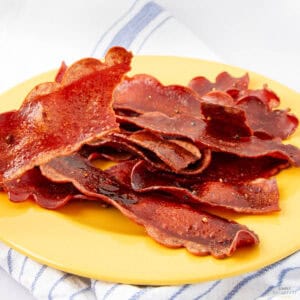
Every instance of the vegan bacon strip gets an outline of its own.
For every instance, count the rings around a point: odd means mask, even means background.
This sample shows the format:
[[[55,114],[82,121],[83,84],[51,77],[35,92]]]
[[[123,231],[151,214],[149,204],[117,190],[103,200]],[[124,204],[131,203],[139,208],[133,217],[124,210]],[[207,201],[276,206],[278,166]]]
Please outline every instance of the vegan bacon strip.
[[[177,85],[164,86],[155,78],[149,75],[141,75],[136,75],[131,78],[127,78],[118,85],[114,91],[113,96],[113,106],[116,111],[122,110],[136,112],[134,113],[139,113],[159,111],[171,117],[176,115],[187,114],[197,117],[202,117],[201,108],[201,103],[199,102],[199,98],[195,92],[188,88],[183,86]]]
[[[270,157],[252,158],[244,158],[226,153],[218,152],[213,152],[209,166],[201,173],[193,176],[183,176],[173,173],[159,171],[154,169],[148,164],[143,164],[144,167],[153,174],[153,176],[147,177],[143,180],[145,186],[158,185],[162,182],[164,184],[169,185],[170,181],[174,185],[179,185],[190,186],[194,184],[213,181],[216,181],[238,185],[244,182],[248,182],[260,178],[269,178],[277,174],[282,170],[289,167],[289,163],[285,160],[278,159]]]
[[[68,154],[77,150],[85,143],[100,137],[110,131],[118,128],[111,102],[112,91],[121,80],[125,73],[130,70],[130,63],[132,55],[123,48],[115,47],[108,52],[104,62],[90,58],[84,59],[74,64],[66,70],[61,79],[61,83],[52,82],[42,84],[34,88],[26,98],[19,110],[0,115],[0,182],[10,180],[18,177],[35,166],[43,164],[55,157]]]
[[[210,159],[210,149],[200,150],[190,142],[178,140],[166,139],[149,131],[140,130],[142,131],[130,132],[125,131],[117,132],[112,132],[104,137],[106,138],[85,146],[80,152],[83,156],[87,157],[91,160],[99,157],[110,158],[114,161],[119,161],[126,157],[131,158],[128,153],[145,160],[155,167],[155,168],[180,174],[192,175],[200,173],[209,165]],[[118,152],[114,151],[116,149],[120,150]]]
[[[253,90],[249,89],[249,76],[247,73],[240,77],[235,77],[231,76],[228,72],[221,72],[216,78],[214,83],[211,82],[206,78],[202,76],[198,76],[194,78],[189,82],[188,86],[193,90],[197,92],[201,97],[205,96],[205,97],[213,91],[222,91],[226,93],[232,97],[235,101],[237,103],[242,100],[246,97],[251,96],[259,98],[270,110],[280,105],[280,100],[276,93],[271,90],[265,85],[260,89]]]
[[[226,72],[221,72],[216,78],[215,83],[210,82],[209,80],[202,76],[198,76],[194,78],[190,81],[188,86],[197,92],[201,96],[202,96],[213,90],[217,90],[226,92],[232,96],[238,95],[240,91],[248,90],[249,81],[249,77],[247,73],[243,77],[236,78],[232,76]]]
[[[239,119],[245,119],[245,122],[255,135],[270,138],[278,137],[282,139],[285,139],[291,135],[296,129],[298,125],[298,119],[287,110],[273,110],[265,103],[263,99],[253,95],[245,96],[236,102],[231,96],[224,92],[220,91],[214,91],[202,96],[202,113],[207,118],[215,119],[222,126],[228,126],[225,121],[229,122],[228,118],[224,117],[224,113],[222,113],[222,109],[225,111],[232,111],[232,114],[235,113],[235,121],[237,125],[242,123]],[[238,134],[241,136],[247,136],[247,127],[245,127],[241,133]]]
[[[33,168],[23,174],[20,178],[9,181],[4,184],[4,188],[8,195],[9,199],[14,202],[22,202],[26,200],[32,199],[39,205],[44,208],[49,209],[57,209],[67,204],[70,200],[75,199],[95,200],[95,198],[89,197],[80,193],[71,183],[56,183],[50,180],[43,176],[38,168]]]
[[[213,86],[215,90],[207,93],[203,95],[202,89],[202,85],[205,81],[203,77],[197,77],[191,81],[190,86],[196,93],[183,86],[175,85],[164,86],[158,80],[151,76],[147,75],[136,75],[131,78],[127,78],[118,85],[113,94],[114,100],[114,107],[118,115],[133,116],[127,112],[133,112],[138,115],[150,112],[160,112],[168,116],[173,118],[184,115],[191,116],[191,123],[193,118],[205,118],[208,126],[216,133],[220,134],[222,133],[228,137],[232,137],[236,136],[243,137],[253,135],[253,134],[270,138],[278,137],[284,139],[291,135],[298,126],[298,119],[287,110],[272,110],[279,100],[276,94],[266,88],[262,90],[248,90],[248,75],[238,78],[233,78],[228,73],[224,72],[217,77],[216,82]],[[200,84],[200,92],[197,85]],[[237,98],[232,97],[233,93]]]
[[[188,203],[203,204],[215,207],[224,208],[241,213],[259,214],[273,212],[279,210],[279,196],[277,184],[275,179],[270,179],[260,178],[250,181],[242,181],[238,184],[227,181],[223,182],[222,178],[215,180],[201,180],[201,178],[193,183],[180,183],[170,176],[149,171],[145,162],[141,161],[132,166],[131,177],[131,184],[134,190],[141,192],[157,191],[166,192],[171,194],[184,203]],[[124,164],[120,164],[120,169],[124,168]]]
[[[119,122],[132,124],[141,128],[149,130],[160,134],[163,136],[169,136],[182,138],[186,138],[192,141],[201,148],[205,147],[215,151],[230,153],[242,157],[247,157],[252,158],[265,156],[269,156],[287,160],[291,165],[300,166],[300,150],[295,146],[288,144],[282,144],[281,140],[275,139],[266,140],[255,136],[240,138],[240,137],[228,139],[225,135],[217,136],[208,131],[209,128],[203,120],[191,117],[186,115],[171,117],[159,112],[149,112],[135,117],[127,116],[118,116]]]
[[[298,119],[287,110],[272,110],[279,105],[280,100],[276,94],[265,86],[260,90],[248,90],[248,81],[249,79],[247,74],[240,78],[235,78],[225,72],[223,72],[217,76],[216,83],[212,83],[204,77],[196,77],[189,82],[189,87],[200,95],[204,104],[211,103],[218,104],[224,107],[224,110],[233,109],[237,110],[237,115],[244,113],[248,124],[256,135],[265,136],[269,138],[280,137],[281,139],[285,139],[291,135],[296,129],[298,125]]]
[[[148,150],[148,151],[152,151],[163,161],[176,173],[186,168],[191,164],[195,162],[198,159],[192,153],[186,150],[177,144],[165,140],[158,135],[152,133],[147,131],[139,131],[132,134],[128,137],[129,141],[139,146]]]
[[[245,90],[241,90],[236,98],[236,102],[237,104],[242,101],[247,97],[255,97],[261,100],[266,106],[268,108],[271,110],[274,108],[278,107],[280,103],[280,100],[276,93],[271,90],[266,86],[268,85],[264,85],[262,89],[252,90],[247,89]]]
[[[184,143],[180,141],[170,140],[165,139],[162,137],[149,131],[142,130],[126,135],[118,133],[113,133],[112,136],[116,137],[123,141],[126,144],[130,144],[138,148],[137,154],[141,152],[140,156],[157,168],[167,171],[172,171],[178,174],[184,174],[188,175],[201,173],[209,164],[210,160],[210,150],[207,149],[199,151],[196,155],[194,149],[191,150],[190,144],[186,142]]]
[[[287,110],[271,110],[263,103],[261,99],[253,96],[248,96],[239,101],[235,107],[242,109],[245,113],[249,124],[257,136],[266,136],[269,138],[278,137],[282,139],[288,138],[295,131],[298,126],[298,119],[292,114]]]
[[[41,167],[43,175],[56,182],[71,182],[78,190],[84,194],[92,197],[96,197],[114,206],[123,214],[140,225],[144,226],[149,236],[158,242],[166,246],[174,248],[184,247],[190,252],[196,255],[206,255],[210,254],[217,258],[223,258],[232,255],[238,247],[254,245],[258,243],[258,236],[245,226],[239,224],[205,212],[198,208],[193,208],[185,204],[175,202],[169,197],[163,195],[151,194],[139,194],[135,193],[123,183],[116,180],[106,172],[93,167],[87,160],[77,154],[66,157],[56,158]]]
[[[204,102],[198,95],[189,88],[178,85],[163,86],[158,80],[151,76],[147,75],[137,75],[131,78],[127,78],[120,83],[115,90],[113,96],[114,100],[113,105],[118,115],[133,116],[127,112],[132,112],[137,115],[152,112],[159,112],[164,114],[171,118],[175,118],[188,115],[193,123],[193,119],[209,119],[212,127],[217,127],[219,132],[221,129],[227,136],[248,136],[253,133],[246,120],[245,112],[239,109],[232,107],[224,107],[218,103],[211,103],[211,101]]]

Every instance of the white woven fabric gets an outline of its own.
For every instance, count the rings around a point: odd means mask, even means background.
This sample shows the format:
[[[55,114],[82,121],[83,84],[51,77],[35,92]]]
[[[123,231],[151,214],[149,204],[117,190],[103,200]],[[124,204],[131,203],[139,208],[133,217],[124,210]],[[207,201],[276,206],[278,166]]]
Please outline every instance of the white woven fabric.
[[[188,29],[178,22],[165,10],[154,2],[139,0],[135,1],[99,0],[62,1],[54,0],[48,2],[35,0],[16,1],[2,1],[0,24],[0,91],[3,91],[32,76],[56,67],[63,60],[69,63],[86,56],[102,57],[106,50],[113,45],[122,45],[130,49],[136,54],[151,54],[187,56],[213,60],[218,60],[217,56],[213,53],[195,36]],[[0,266],[4,269],[17,281],[28,289],[36,299],[93,299],[114,300],[125,299],[136,300],[155,299],[159,300],[172,299],[284,299],[300,299],[300,252],[256,272],[232,278],[198,284],[178,286],[150,287],[142,287],[97,281],[68,274],[40,264],[28,258],[0,243]]]

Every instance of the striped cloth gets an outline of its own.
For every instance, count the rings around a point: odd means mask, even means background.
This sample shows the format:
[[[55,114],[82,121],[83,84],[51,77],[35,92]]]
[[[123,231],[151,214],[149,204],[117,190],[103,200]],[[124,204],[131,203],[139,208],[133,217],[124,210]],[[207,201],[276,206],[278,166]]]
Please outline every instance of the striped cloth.
[[[122,299],[135,300],[151,300],[155,299],[160,300],[196,300],[201,299],[210,300],[222,299],[226,300],[255,299],[286,299],[300,299],[300,286],[299,282],[300,276],[300,254],[299,252],[291,256],[272,265],[266,267],[258,271],[231,278],[203,283],[197,284],[177,286],[145,287],[104,282],[89,279],[65,273],[40,264],[22,255],[8,247],[0,243],[0,265],[16,280],[30,291],[35,298],[39,299],[60,300],[64,299],[85,300],[93,300],[97,299],[106,300],[118,300]]]
[[[300,299],[300,252],[258,271],[231,278],[198,284],[177,286],[166,286],[158,287],[125,285],[98,281],[65,273],[40,264],[22,255],[0,242],[0,266],[17,281],[29,290],[36,299],[72,299],[76,300],[91,299],[101,299],[105,300],[122,299],[138,300],[155,299],[159,300],[202,299]],[[93,23],[87,32],[79,32],[78,39],[67,41],[69,46],[59,48],[56,53],[51,47],[43,50],[44,56],[60,61],[61,56],[70,60],[84,56],[102,57],[108,48],[114,45],[121,45],[131,50],[136,54],[159,54],[200,57],[206,59],[218,60],[218,58],[198,39],[186,28],[172,17],[169,13],[156,3],[152,1],[110,1],[111,7],[107,7],[106,1],[76,1],[77,7],[73,7],[70,1],[54,1],[64,12],[61,16],[52,6],[47,8],[48,14],[56,14],[58,26],[68,36],[72,37],[72,30],[76,24],[68,29],[65,25],[69,21],[84,14],[87,4],[89,8],[90,18],[84,21]],[[35,13],[42,9],[40,2],[45,3],[41,1],[32,0],[27,2],[27,15],[22,14],[23,25],[27,24],[26,19],[34,19]],[[40,62],[32,65],[31,71],[21,70],[20,80],[48,69],[46,65]],[[95,28],[94,20],[95,14],[98,16],[101,27]],[[16,15],[24,9],[20,0]],[[2,44],[11,49],[14,41]],[[65,12],[72,7],[72,18]],[[71,51],[76,53],[75,57],[68,55]],[[84,40],[85,44],[80,47],[80,40]],[[5,48],[1,48],[0,54],[5,53]],[[8,80],[5,87],[9,85],[9,73],[7,73]],[[62,9],[62,4],[66,5],[65,10]],[[35,57],[35,52],[28,57]],[[63,19],[65,23],[58,23]],[[47,32],[47,28],[41,29]],[[26,52],[26,44],[23,50]],[[52,39],[48,34],[47,38]]]

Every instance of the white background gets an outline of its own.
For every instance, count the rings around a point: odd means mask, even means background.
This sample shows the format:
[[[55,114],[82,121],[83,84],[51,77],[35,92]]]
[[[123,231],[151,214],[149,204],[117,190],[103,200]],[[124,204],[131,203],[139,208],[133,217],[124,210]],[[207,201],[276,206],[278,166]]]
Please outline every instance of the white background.
[[[279,81],[292,88],[300,92],[300,2],[297,0],[255,0],[249,1],[229,0],[225,1],[217,0],[188,0],[182,1],[160,0],[159,2],[164,5],[180,20],[185,24],[217,55],[226,63],[236,65],[262,74]]]
[[[255,0],[249,1],[229,0],[225,1],[209,0],[202,0],[198,1],[192,0],[156,0],[166,8],[206,44],[210,50],[224,62],[242,67],[262,74],[279,81],[300,92],[300,2],[296,0]],[[0,299],[7,300],[32,299],[28,292],[15,282],[0,268]],[[0,19],[11,17],[2,9],[10,5],[14,5],[18,1],[0,0]],[[2,90],[10,87],[12,82],[7,79],[4,86],[0,84]],[[0,59],[0,75],[2,80],[4,71]],[[2,62],[9,60],[9,52],[6,58],[2,58]],[[0,41],[5,39],[0,34]],[[17,66],[12,61],[12,68]],[[22,46],[17,50],[22,52]],[[43,22],[42,16],[39,22]],[[57,65],[51,65],[52,69]],[[10,32],[9,27],[6,32]],[[26,59],[26,55],[21,58]],[[0,44],[0,47],[6,46]]]

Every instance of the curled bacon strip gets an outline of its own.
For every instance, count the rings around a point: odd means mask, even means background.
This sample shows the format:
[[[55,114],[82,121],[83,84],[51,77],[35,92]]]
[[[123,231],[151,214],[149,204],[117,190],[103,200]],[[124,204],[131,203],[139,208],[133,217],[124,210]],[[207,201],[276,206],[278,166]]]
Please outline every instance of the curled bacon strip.
[[[166,185],[174,184],[180,186],[189,187],[195,184],[206,182],[223,182],[238,185],[244,182],[250,182],[260,178],[269,178],[279,173],[283,169],[289,167],[289,163],[283,160],[270,157],[252,158],[244,158],[225,153],[217,152],[213,152],[209,166],[201,173],[193,176],[181,176],[177,174],[166,172],[158,171],[154,169],[148,164],[142,165],[148,169],[144,171],[146,172],[150,171],[154,175],[147,177],[145,186]],[[121,169],[123,164],[120,164]]]
[[[223,106],[225,111],[231,108],[236,110],[237,115],[245,114],[247,123],[256,135],[263,136],[269,138],[280,137],[281,139],[285,139],[291,135],[296,129],[298,125],[298,119],[287,110],[271,110],[279,105],[280,101],[279,97],[265,85],[262,90],[248,90],[248,83],[249,79],[247,74],[240,78],[233,78],[230,74],[223,72],[217,76],[216,83],[212,83],[203,77],[196,77],[190,81],[189,86],[192,89],[202,98],[203,104],[212,103]],[[224,117],[224,121],[230,119]],[[215,112],[213,108],[211,112]]]
[[[34,88],[26,98],[19,110],[0,115],[0,182],[16,178],[37,165],[41,165],[54,157],[71,153],[77,150],[85,143],[93,140],[118,127],[111,104],[111,98],[112,92],[115,87],[130,68],[131,53],[122,48],[115,47],[107,53],[104,63],[92,58],[82,60],[74,64],[65,71],[60,83],[55,82],[42,84]]]
[[[278,204],[279,196],[277,184],[275,179],[269,179],[261,178],[250,181],[245,181],[238,183],[223,182],[222,177],[217,181],[201,180],[201,178],[196,182],[188,184],[186,183],[180,183],[170,176],[149,171],[145,162],[141,161],[132,166],[131,177],[131,184],[133,189],[140,192],[158,191],[165,192],[173,195],[183,203],[190,203],[203,204],[215,207],[223,208],[242,213],[260,214],[278,211],[280,206]],[[118,167],[124,168],[124,163]]]
[[[137,75],[131,78],[128,78],[118,85],[114,92],[113,97],[114,101],[113,106],[119,116],[139,116],[137,115],[153,112],[160,112],[172,118],[177,118],[183,116],[189,116],[192,123],[194,119],[204,119],[209,120],[208,125],[212,128],[217,128],[216,132],[222,131],[222,134],[229,136],[248,136],[253,133],[246,121],[245,112],[237,108],[220,105],[220,103],[209,101],[204,101],[194,92],[190,89],[179,85],[173,85],[165,86],[152,76],[146,75]]]
[[[186,114],[201,118],[201,104],[196,93],[189,88],[178,85],[163,86],[157,79],[149,75],[136,75],[131,78],[127,78],[118,85],[114,91],[113,96],[113,106],[116,111],[122,110],[131,111],[137,113],[152,112],[159,111],[171,117],[177,115]]]
[[[240,107],[222,105],[216,103],[206,102],[202,101],[202,112],[206,119],[207,129],[212,135],[217,136],[222,138],[227,137],[225,138],[247,137],[253,135],[253,129],[249,126],[245,111],[239,108]]]
[[[299,122],[296,116],[290,113],[289,110],[271,110],[263,103],[261,99],[253,96],[248,96],[239,101],[236,107],[242,109],[245,113],[250,126],[253,130],[257,136],[265,136],[269,138],[276,137],[283,139],[287,138],[294,133],[297,127]]]
[[[209,80],[202,76],[194,77],[189,83],[189,87],[196,91],[201,97],[214,89],[226,92],[232,96],[238,95],[241,90],[247,90],[249,82],[249,77],[247,73],[241,77],[237,78],[233,77],[227,72],[221,72],[216,78],[216,82],[212,84]]]
[[[206,124],[203,120],[184,115],[171,118],[159,112],[153,112],[134,117],[124,116],[118,116],[119,122],[129,123],[134,125],[160,134],[164,136],[170,136],[183,138],[187,138],[200,147],[205,147],[215,151],[231,153],[241,157],[256,157],[269,156],[284,159],[290,162],[291,165],[300,166],[300,150],[295,146],[287,144],[282,144],[280,140],[277,139],[267,140],[254,136],[232,139],[222,138],[215,136],[208,132]]]
[[[65,73],[66,72],[68,67],[67,66],[65,62],[63,61],[61,64],[61,65],[55,77],[55,82],[60,83],[61,83]]]
[[[76,199],[95,200],[95,198],[89,197],[80,193],[71,183],[56,183],[50,180],[43,176],[38,168],[33,168],[22,175],[20,178],[9,181],[4,184],[5,190],[8,194],[9,199],[14,202],[22,202],[29,199],[33,199],[37,204],[44,208],[51,209],[57,209],[63,206],[71,200]]]
[[[155,167],[167,171],[172,171],[178,174],[184,174],[188,175],[201,173],[209,164],[210,160],[210,150],[206,149],[201,151],[200,150],[195,154],[195,149],[190,150],[192,146],[188,142],[172,140],[167,140],[151,132],[141,130],[128,135],[121,135],[117,133],[111,135],[118,137],[126,144],[131,144],[138,148],[137,153],[143,158]],[[154,158],[155,155],[160,161]]]
[[[149,131],[141,130],[142,131],[130,132],[123,131],[111,133],[105,136],[105,139],[100,140],[84,147],[80,152],[83,156],[87,157],[91,160],[100,157],[106,158],[110,157],[115,161],[125,160],[121,158],[127,157],[130,158],[130,154],[144,159],[154,167],[165,171],[174,172],[178,174],[193,175],[201,173],[209,164],[211,151],[208,149],[200,150],[193,144],[187,141],[172,139],[165,139],[162,137]],[[113,150],[118,148],[118,152]]]
[[[265,86],[264,84],[263,89],[253,90],[241,90],[236,100],[237,105],[240,101],[242,101],[247,97],[255,97],[261,100],[266,106],[268,108],[271,110],[274,108],[278,107],[280,103],[280,100],[276,93],[268,88],[266,84]]]
[[[173,171],[177,173],[186,168],[191,164],[195,162],[198,159],[192,153],[186,150],[177,144],[165,140],[159,136],[147,131],[138,131],[138,132],[131,134],[128,139],[131,142],[139,146],[155,153],[158,157],[160,159],[166,163]]]
[[[185,204],[176,203],[166,196],[150,194],[138,194],[134,193],[124,184],[119,182],[107,173],[92,166],[89,162],[78,155],[73,155],[68,157],[63,157],[54,159],[41,167],[43,174],[50,179],[57,182],[72,182],[74,186],[84,194],[94,197],[97,197],[119,209],[121,213],[128,217],[137,223],[145,227],[148,234],[156,241],[166,246],[174,248],[185,247],[190,252],[197,255],[205,255],[210,254],[218,258],[223,258],[232,255],[238,247],[253,245],[258,243],[258,237],[246,227],[235,222],[227,220],[205,212],[198,208],[193,208]]]
[[[190,86],[195,92],[187,88],[182,86],[176,85],[165,86],[156,79],[148,75],[138,75],[128,78],[120,83],[115,90],[113,96],[114,101],[113,106],[119,116],[119,121],[126,117],[138,117],[144,114],[153,113],[161,113],[171,118],[177,119],[182,117],[186,119],[189,117],[189,123],[200,123],[194,119],[203,120],[207,126],[209,132],[214,136],[230,138],[231,137],[247,137],[253,134],[265,138],[272,138],[279,137],[283,140],[293,133],[298,125],[298,119],[287,111],[281,110],[272,111],[272,107],[276,106],[275,100],[279,99],[276,94],[266,88],[260,91],[255,91],[247,90],[249,80],[248,75],[238,78],[234,78],[224,71],[217,77],[216,82],[212,87],[217,90],[204,94],[200,91],[198,91],[197,86],[198,80],[202,90],[204,82],[209,83],[202,77],[192,80]],[[278,124],[273,127],[272,124]]]
[[[203,114],[207,118],[213,119],[213,123],[216,128],[216,131],[220,130],[224,131],[223,127],[229,123],[231,129],[233,126],[229,122],[235,122],[241,131],[236,133],[240,136],[247,136],[253,134],[268,138],[278,137],[282,139],[288,138],[296,129],[299,123],[297,118],[287,110],[272,110],[265,102],[264,98],[258,98],[258,96],[246,96],[235,102],[233,98],[224,92],[218,91],[214,91],[203,96],[202,109]],[[226,116],[222,111],[231,111],[232,118]],[[242,123],[245,126],[241,127]],[[218,130],[218,124],[220,125]]]

